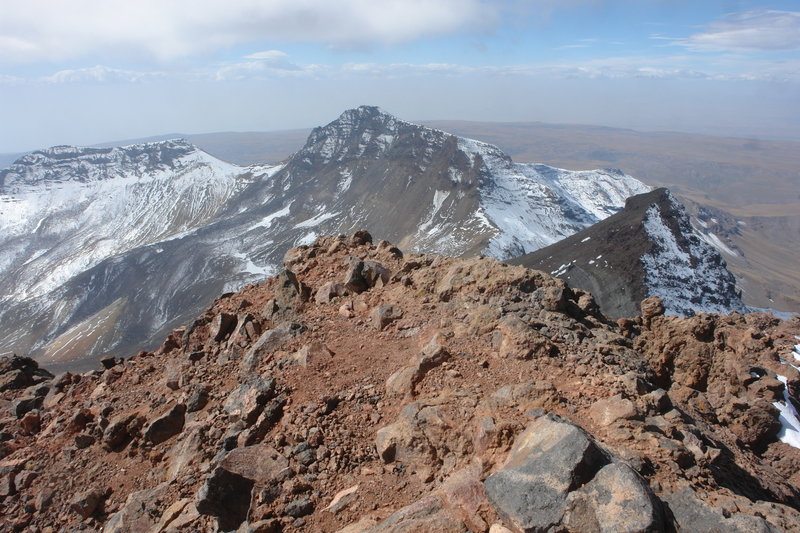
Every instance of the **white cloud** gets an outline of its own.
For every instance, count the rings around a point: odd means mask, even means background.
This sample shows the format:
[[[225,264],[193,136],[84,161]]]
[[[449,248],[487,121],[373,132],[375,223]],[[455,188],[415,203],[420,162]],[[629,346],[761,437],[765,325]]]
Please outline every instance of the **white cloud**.
[[[140,72],[113,68],[100,65],[95,65],[97,66],[77,69],[66,69],[57,72],[40,80],[47,83],[64,83],[89,82],[138,82],[150,79],[159,78],[165,75],[159,72]]]
[[[588,48],[591,46],[588,44],[566,44],[568,45],[563,45],[552,48],[555,50],[576,49],[584,48]]]
[[[499,8],[487,0],[266,0],[70,0],[26,0],[0,2],[0,62],[17,63],[71,59],[92,55],[115,57],[120,55],[152,57],[162,60],[172,60],[247,43],[285,41],[315,42],[337,47],[355,47],[404,43],[425,37],[449,34],[460,30],[492,27],[499,19]]]
[[[244,56],[248,59],[271,60],[277,60],[282,59],[287,57],[286,53],[279,50],[268,50],[264,51],[258,52]]]
[[[90,83],[101,84],[166,80],[203,83],[210,81],[220,82],[250,80],[289,79],[339,80],[368,79],[406,79],[419,78],[438,79],[477,76],[487,79],[517,77],[522,81],[544,76],[553,79],[694,79],[732,81],[800,82],[800,59],[771,60],[753,60],[727,55],[715,58],[711,61],[700,61],[692,54],[664,56],[623,56],[558,62],[476,66],[451,63],[381,63],[373,62],[333,64],[297,64],[289,61],[287,54],[277,50],[249,54],[242,60],[221,65],[212,69],[173,71],[134,71],[99,65],[86,68],[61,70],[48,76],[28,78],[0,75],[0,85]]]
[[[735,51],[750,50],[771,51],[800,49],[800,12],[794,12],[771,10],[751,10],[728,15],[725,20],[710,23],[706,31],[694,34],[685,39],[676,40],[675,43],[697,51]]]
[[[213,76],[215,80],[220,81],[251,79],[262,79],[268,77],[281,77],[290,76],[299,77],[317,74],[323,68],[315,64],[302,66],[289,61],[286,53],[279,50],[267,50],[244,56],[250,61],[236,62],[227,64],[218,69]]]
[[[15,85],[25,83],[26,80],[15,76],[0,74],[0,85]]]

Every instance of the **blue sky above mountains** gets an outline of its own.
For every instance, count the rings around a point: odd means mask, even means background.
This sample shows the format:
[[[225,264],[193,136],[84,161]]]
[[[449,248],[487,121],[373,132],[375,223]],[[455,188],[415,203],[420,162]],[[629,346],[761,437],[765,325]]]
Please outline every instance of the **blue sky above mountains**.
[[[83,144],[171,132],[268,130],[313,126],[335,118],[342,109],[365,103],[376,104],[407,119],[459,119],[585,123],[646,129],[800,139],[800,6],[796,1],[586,0],[483,1],[479,0],[219,0],[72,0],[28,0],[0,4],[0,113],[6,126],[0,134],[0,152],[20,151],[57,143]]]

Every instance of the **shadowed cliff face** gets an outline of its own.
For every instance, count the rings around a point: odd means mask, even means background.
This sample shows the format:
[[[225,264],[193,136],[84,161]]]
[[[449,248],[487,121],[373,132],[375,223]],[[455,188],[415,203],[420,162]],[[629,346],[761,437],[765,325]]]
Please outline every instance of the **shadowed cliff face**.
[[[570,286],[592,291],[604,313],[613,317],[634,316],[638,311],[638,302],[649,296],[660,296],[664,301],[667,313],[685,316],[698,312],[724,312],[745,310],[733,277],[727,270],[725,262],[715,248],[703,241],[691,225],[684,209],[666,189],[658,189],[649,193],[629,198],[623,210],[591,227],[551,246],[508,262],[544,270],[567,281]]]
[[[349,237],[324,237],[286,252],[281,274],[218,298],[202,313],[164,338],[158,349],[103,360],[100,370],[52,376],[26,358],[0,359],[0,463],[0,503],[7,528],[18,531],[90,528],[107,531],[314,531],[327,532],[563,530],[666,531],[797,531],[800,523],[800,450],[786,443],[799,438],[785,421],[800,391],[800,373],[791,363],[800,357],[798,317],[786,323],[764,313],[678,317],[665,315],[663,302],[654,296],[641,302],[641,316],[613,322],[599,312],[593,296],[547,274],[487,258],[462,258],[404,253],[386,241],[373,243],[370,234],[361,231]]]
[[[405,122],[372,107],[350,110],[328,125],[313,130],[305,146],[282,165],[242,168],[218,160],[180,140],[111,149],[60,147],[27,156],[3,173],[7,182],[0,205],[5,232],[0,243],[0,322],[0,353],[28,353],[46,362],[95,359],[101,354],[155,346],[164,334],[197,314],[220,292],[229,291],[276,273],[284,253],[293,246],[311,243],[320,233],[341,234],[363,227],[408,249],[467,257],[484,252],[503,259],[555,242],[619,210],[628,196],[649,188],[619,171],[567,171],[539,165],[518,165],[495,147]]]

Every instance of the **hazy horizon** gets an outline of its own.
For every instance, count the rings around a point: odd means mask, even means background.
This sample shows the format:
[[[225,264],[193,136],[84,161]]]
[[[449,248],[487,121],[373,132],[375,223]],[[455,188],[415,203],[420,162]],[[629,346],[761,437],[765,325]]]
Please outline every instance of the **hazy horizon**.
[[[311,128],[334,120],[343,110],[365,104],[376,105],[408,121],[452,120],[593,125],[630,129],[763,139],[800,140],[800,14],[795,2],[624,0],[498,0],[384,0],[380,2],[345,0],[334,5],[320,0],[273,0],[142,2],[85,0],[67,4],[51,0],[0,5],[0,113],[6,125],[0,134],[0,153],[19,153],[59,144],[90,145],[176,133],[265,132]]]

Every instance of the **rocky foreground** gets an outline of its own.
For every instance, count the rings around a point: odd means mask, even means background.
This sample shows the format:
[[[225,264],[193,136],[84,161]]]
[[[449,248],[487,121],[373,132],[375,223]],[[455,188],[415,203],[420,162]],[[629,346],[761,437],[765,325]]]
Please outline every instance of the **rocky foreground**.
[[[397,249],[362,232],[350,237],[324,237],[288,252],[282,275],[221,297],[193,323],[172,333],[158,351],[104,360],[104,371],[52,376],[25,357],[0,362],[0,530],[39,532],[70,531],[145,532],[192,531],[488,532],[523,531],[800,531],[800,450],[777,440],[781,427],[774,402],[784,401],[784,376],[792,397],[800,398],[800,373],[789,364],[800,317],[784,323],[767,314],[666,317],[659,299],[644,300],[640,318],[609,321],[599,311],[592,297],[545,274],[485,258],[463,260],[430,255],[405,256]]]

